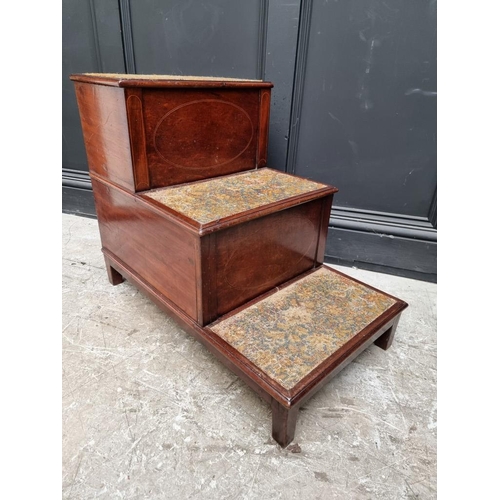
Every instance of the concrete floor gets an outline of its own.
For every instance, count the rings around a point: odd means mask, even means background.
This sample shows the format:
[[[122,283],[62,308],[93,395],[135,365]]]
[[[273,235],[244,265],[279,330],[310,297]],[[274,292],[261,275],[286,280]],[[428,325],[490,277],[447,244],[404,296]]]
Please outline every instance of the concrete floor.
[[[63,498],[184,499],[192,498],[215,499],[436,499],[436,285],[393,276],[339,267],[344,272],[409,302],[410,307],[403,313],[393,346],[386,352],[372,345],[319,392],[300,410],[294,447],[283,450],[270,437],[271,411],[267,405],[165,314],[127,282],[112,288],[104,270],[97,221],[63,214]]]

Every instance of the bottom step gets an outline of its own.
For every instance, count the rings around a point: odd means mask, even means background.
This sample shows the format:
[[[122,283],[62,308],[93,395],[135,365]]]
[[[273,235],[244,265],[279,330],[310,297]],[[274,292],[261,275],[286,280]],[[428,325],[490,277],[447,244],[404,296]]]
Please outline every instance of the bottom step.
[[[273,397],[273,436],[282,446],[286,446],[292,439],[298,407],[324,383],[373,342],[385,349],[390,347],[401,311],[407,307],[406,303],[327,267],[321,267],[294,281],[259,298],[216,321],[205,328],[220,337],[249,369],[253,370],[262,389]]]
[[[287,446],[293,439],[299,407],[336,374],[372,343],[384,349],[390,348],[401,313],[407,306],[405,302],[325,266],[312,270],[257,298],[203,328],[122,261],[106,249],[103,249],[109,278],[112,284],[117,285],[125,278],[133,283],[198,339],[224,364],[243,380],[264,399],[271,403],[273,419],[272,436],[281,446]]]

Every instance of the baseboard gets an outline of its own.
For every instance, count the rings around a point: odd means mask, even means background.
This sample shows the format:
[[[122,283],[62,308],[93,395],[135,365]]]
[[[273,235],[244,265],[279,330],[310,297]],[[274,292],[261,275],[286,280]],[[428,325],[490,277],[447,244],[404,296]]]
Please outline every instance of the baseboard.
[[[62,212],[92,218],[96,218],[96,213],[93,194],[92,190],[66,186],[62,185]]]
[[[333,227],[329,227],[325,256],[325,262],[369,270],[431,282],[437,282],[437,246],[436,242],[376,233],[357,231]]]

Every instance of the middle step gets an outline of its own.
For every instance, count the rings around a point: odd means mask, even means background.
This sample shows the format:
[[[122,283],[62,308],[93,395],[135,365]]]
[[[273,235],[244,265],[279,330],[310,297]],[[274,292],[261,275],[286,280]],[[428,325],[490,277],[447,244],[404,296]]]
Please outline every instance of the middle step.
[[[174,186],[147,191],[136,194],[156,214],[164,214],[164,220],[155,224],[157,249],[148,248],[157,262],[156,285],[163,294],[201,325],[205,325],[263,293],[323,263],[326,237],[333,195],[336,188],[267,168],[255,170]],[[145,241],[151,242],[151,237],[145,235]],[[133,259],[138,265],[142,259]],[[176,293],[176,289],[182,289],[182,293]],[[152,214],[147,217],[151,223]]]

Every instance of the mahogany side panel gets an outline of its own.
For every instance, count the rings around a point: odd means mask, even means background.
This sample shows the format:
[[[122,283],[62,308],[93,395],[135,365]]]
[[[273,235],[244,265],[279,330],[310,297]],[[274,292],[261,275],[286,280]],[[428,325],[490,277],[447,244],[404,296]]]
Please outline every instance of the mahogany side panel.
[[[83,83],[75,82],[75,88],[81,121],[89,168],[90,172],[96,174],[129,190],[134,192],[134,178],[132,164],[127,115],[125,104],[124,89]]]
[[[182,89],[151,89],[142,89],[145,134],[150,183],[151,188],[161,187],[203,179],[256,168],[261,116],[260,105],[260,89]]]
[[[323,200],[319,199],[271,214],[215,233],[217,238],[216,247],[216,276],[215,291],[217,298],[217,316],[222,315],[280,284],[314,267],[317,252],[318,236],[321,219]]]
[[[106,184],[94,178],[92,182],[96,201],[96,207],[103,249],[108,250],[131,267],[140,276],[192,318],[197,319],[196,243],[197,236],[152,210],[141,200],[135,196],[124,191]]]

